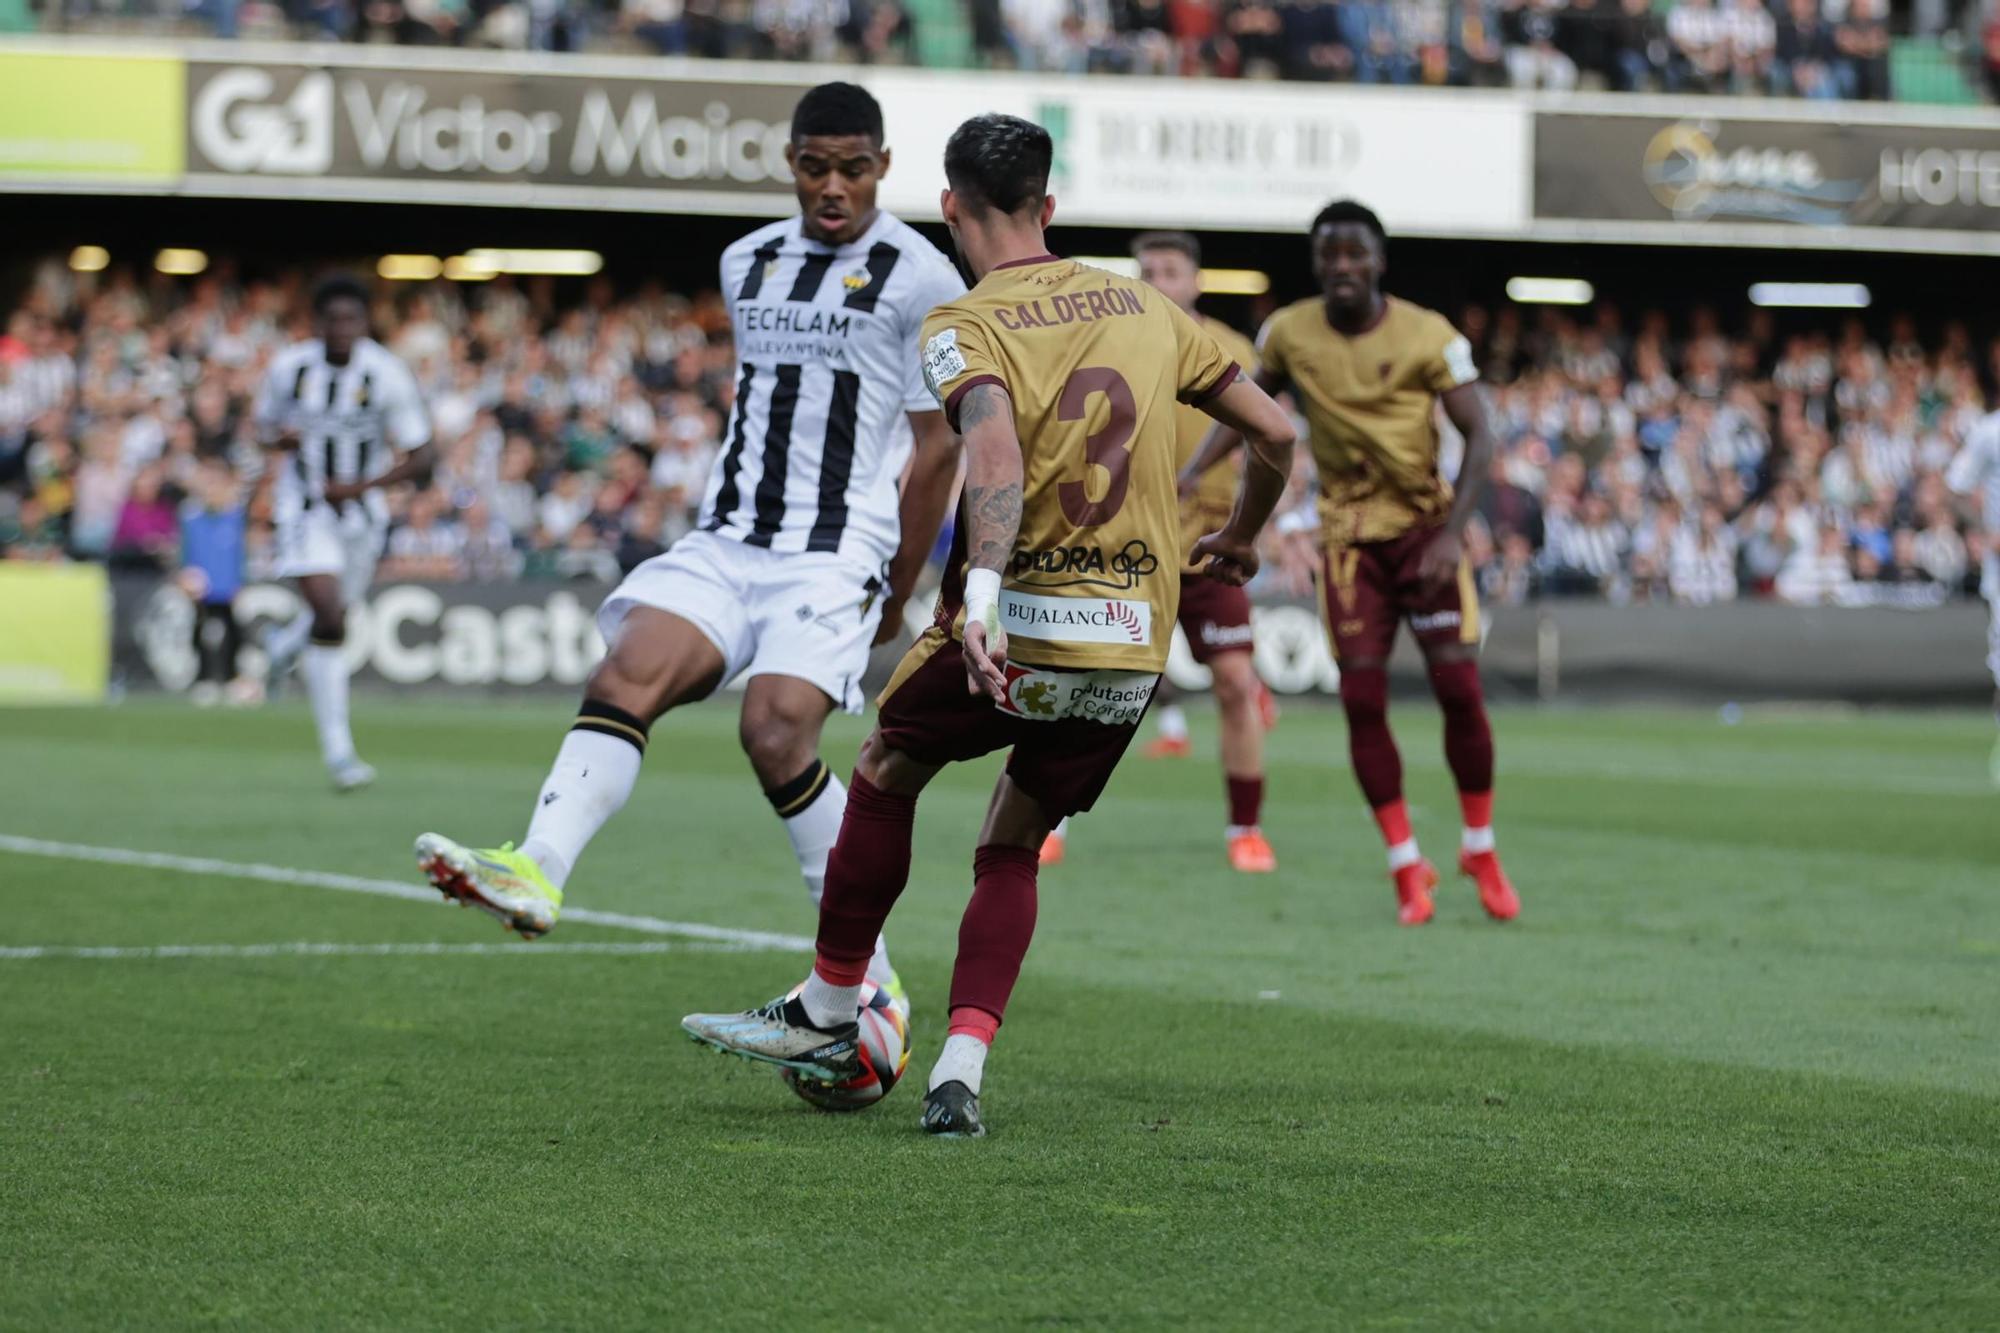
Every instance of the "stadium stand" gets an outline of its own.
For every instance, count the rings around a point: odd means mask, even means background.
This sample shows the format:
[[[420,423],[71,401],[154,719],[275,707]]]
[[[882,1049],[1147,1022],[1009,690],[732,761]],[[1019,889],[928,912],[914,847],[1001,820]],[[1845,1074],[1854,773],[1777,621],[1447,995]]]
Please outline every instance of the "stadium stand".
[[[1995,81],[2000,13],[1991,0],[1933,0],[1893,12],[1886,0],[891,0],[261,0],[47,0],[11,25],[63,31],[164,32],[566,52],[615,52],[764,60],[845,61],[1081,73],[1174,75],[1566,90],[1575,88],[1959,103],[1977,102]]]
[[[1952,503],[1939,475],[2000,374],[2000,341],[1979,348],[1962,324],[1921,332],[1909,317],[1890,317],[1879,338],[1859,319],[1836,317],[1782,337],[1764,311],[1734,329],[1701,309],[1677,327],[1663,312],[1600,304],[1592,312],[1508,306],[1455,312],[1495,390],[1505,440],[1469,543],[1486,598],[1505,604],[1553,595],[1705,603],[1757,596],[1807,603],[1929,605],[1972,592],[1985,535]],[[734,357],[720,300],[645,287],[621,293],[606,277],[573,288],[504,278],[479,286],[380,284],[374,313],[378,332],[415,370],[429,398],[440,453],[431,485],[400,494],[383,577],[441,581],[539,576],[607,581],[689,530],[728,414]],[[269,574],[270,536],[246,406],[263,363],[285,341],[304,334],[305,270],[244,282],[224,263],[190,283],[118,269],[82,276],[51,259],[0,325],[0,547],[6,559],[81,559],[172,571],[179,556],[175,512],[215,502],[213,472],[235,477],[245,499],[248,576]],[[1281,593],[1309,589],[1310,476],[1300,473],[1289,519],[1274,530],[1266,585]]]

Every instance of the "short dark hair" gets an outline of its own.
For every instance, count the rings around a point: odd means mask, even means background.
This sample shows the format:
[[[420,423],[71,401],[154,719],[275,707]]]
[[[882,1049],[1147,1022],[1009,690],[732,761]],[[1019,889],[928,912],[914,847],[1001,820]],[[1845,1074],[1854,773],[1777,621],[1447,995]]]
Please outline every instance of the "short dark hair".
[[[311,308],[314,314],[323,314],[327,306],[335,300],[350,298],[360,302],[365,309],[369,303],[369,292],[364,283],[354,274],[345,272],[335,272],[322,277],[313,289],[311,297]]]
[[[801,97],[794,110],[791,125],[791,136],[794,143],[812,136],[864,136],[879,146],[884,142],[884,118],[879,103],[865,88],[847,82],[830,82],[813,87]]]
[[[1198,239],[1191,233],[1179,231],[1154,231],[1141,234],[1132,242],[1131,253],[1135,259],[1150,251],[1170,250],[1181,254],[1197,267],[1201,265],[1201,248]]]
[[[1043,127],[1018,117],[990,112],[967,120],[953,133],[945,148],[944,167],[951,190],[989,208],[1012,216],[1045,200],[1054,150],[1052,138]]]
[[[1339,200],[1326,205],[1315,217],[1309,235],[1316,235],[1322,227],[1352,223],[1361,224],[1373,233],[1379,242],[1386,246],[1387,238],[1386,232],[1378,216],[1370,209],[1354,200]]]

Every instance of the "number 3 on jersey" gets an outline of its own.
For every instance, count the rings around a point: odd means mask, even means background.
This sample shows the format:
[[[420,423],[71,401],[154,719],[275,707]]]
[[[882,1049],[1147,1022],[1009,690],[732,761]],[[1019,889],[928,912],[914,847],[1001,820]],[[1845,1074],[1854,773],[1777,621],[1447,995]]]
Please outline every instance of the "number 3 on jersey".
[[[1075,528],[1095,527],[1109,521],[1121,509],[1127,493],[1131,455],[1129,447],[1138,415],[1130,385],[1117,370],[1106,367],[1084,367],[1074,371],[1065,383],[1059,398],[1057,416],[1062,422],[1086,420],[1092,397],[1102,394],[1110,411],[1103,427],[1085,438],[1085,478],[1061,483],[1058,487],[1058,499],[1065,516]],[[1092,468],[1103,468],[1108,479],[1100,500],[1089,499]]]

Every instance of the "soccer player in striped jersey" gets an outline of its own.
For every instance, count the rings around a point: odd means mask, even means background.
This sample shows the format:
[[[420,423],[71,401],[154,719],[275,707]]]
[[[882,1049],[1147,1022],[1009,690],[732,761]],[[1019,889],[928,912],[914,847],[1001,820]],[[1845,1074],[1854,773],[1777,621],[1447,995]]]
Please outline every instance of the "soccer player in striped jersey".
[[[725,250],[720,268],[740,358],[734,409],[694,533],[631,572],[598,611],[609,654],[587,681],[583,705],[538,796],[522,847],[474,851],[433,833],[418,839],[418,860],[435,886],[534,937],[554,926],[566,881],[588,842],[630,796],[654,722],[671,708],[706,698],[731,678],[746,677],[739,735],[752,767],[791,841],[811,898],[818,902],[847,791],[818,755],[823,722],[834,707],[861,712],[860,684],[873,642],[890,638],[941,524],[957,474],[959,443],[922,380],[918,333],[930,308],[965,291],[953,264],[911,228],[876,207],[877,186],[890,167],[880,107],[861,87],[833,82],[808,91],[795,110],[788,149],[802,214],[754,231]],[[885,954],[879,947],[869,975],[900,996]]]
[[[1946,481],[1953,491],[1966,496],[1979,495],[1980,507],[1977,520],[1987,538],[1981,569],[1981,592],[1990,609],[1987,665],[1995,680],[1995,718],[2000,723],[2000,411],[1981,418],[1967,433],[1966,440],[1947,468]],[[2000,739],[1996,739],[1988,765],[1993,786],[2000,789]]]
[[[294,580],[306,605],[297,618],[265,639],[275,678],[301,659],[325,765],[337,790],[350,790],[373,782],[375,771],[357,756],[349,721],[349,685],[344,653],[346,606],[367,591],[389,527],[384,489],[417,475],[429,466],[430,420],[414,378],[399,358],[368,336],[367,289],[354,277],[340,273],[322,280],[311,297],[317,337],[288,348],[272,358],[252,411],[261,440],[273,451],[271,473],[279,576]]]

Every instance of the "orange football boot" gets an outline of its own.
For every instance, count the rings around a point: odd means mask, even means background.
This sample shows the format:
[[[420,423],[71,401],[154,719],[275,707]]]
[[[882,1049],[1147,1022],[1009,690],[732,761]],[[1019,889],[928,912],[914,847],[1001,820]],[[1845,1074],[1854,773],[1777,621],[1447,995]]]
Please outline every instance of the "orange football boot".
[[[1142,752],[1142,757],[1149,760],[1172,759],[1181,759],[1190,757],[1192,750],[1190,738],[1184,736],[1178,737],[1160,736],[1146,745]]]
[[[1227,853],[1232,868],[1242,873],[1267,873],[1275,871],[1277,867],[1274,851],[1260,829],[1252,828],[1228,838]]]
[[[1039,865],[1044,866],[1053,866],[1061,863],[1065,857],[1066,847],[1065,835],[1058,832],[1051,832],[1044,840],[1039,853]]]
[[[1481,903],[1488,915],[1497,921],[1511,921],[1519,915],[1520,901],[1494,851],[1467,853],[1462,851],[1459,860],[1460,874],[1473,878],[1476,882]]]
[[[1433,894],[1440,881],[1438,873],[1432,863],[1425,859],[1391,872],[1399,904],[1399,923],[1405,926],[1420,926],[1428,923],[1434,915]]]

